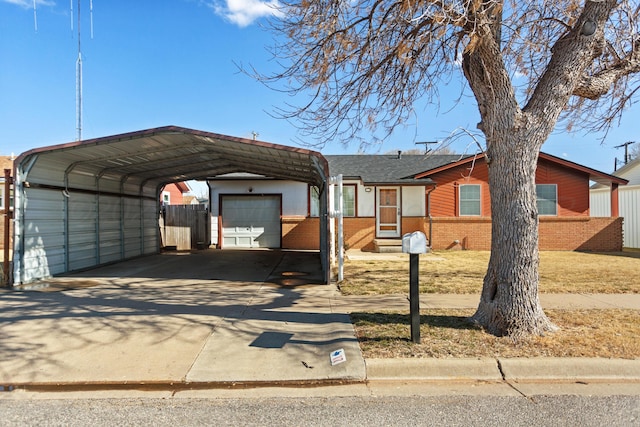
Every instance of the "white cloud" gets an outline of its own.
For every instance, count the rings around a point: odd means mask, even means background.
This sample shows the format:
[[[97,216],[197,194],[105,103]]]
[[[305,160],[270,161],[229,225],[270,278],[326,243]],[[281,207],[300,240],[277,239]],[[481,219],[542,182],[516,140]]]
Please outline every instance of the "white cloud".
[[[251,24],[256,20],[263,17],[274,16],[280,16],[279,4],[278,0],[260,1],[262,0],[226,0],[222,1],[216,1],[209,3],[209,6],[219,15],[240,27],[245,27]]]
[[[26,9],[33,8],[34,4],[34,0],[0,0],[0,1],[22,7]],[[55,5],[55,1],[45,0],[36,0],[35,2],[37,6],[51,6]]]

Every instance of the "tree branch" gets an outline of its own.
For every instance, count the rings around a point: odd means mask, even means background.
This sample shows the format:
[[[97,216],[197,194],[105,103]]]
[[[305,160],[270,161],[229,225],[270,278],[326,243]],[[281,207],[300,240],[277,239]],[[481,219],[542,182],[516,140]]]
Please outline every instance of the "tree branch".
[[[592,100],[595,100],[608,93],[612,85],[617,81],[631,74],[640,72],[640,42],[635,42],[636,45],[627,58],[620,60],[617,63],[590,76],[584,75],[577,84],[573,92],[574,95]]]
[[[592,64],[595,51],[599,49],[604,38],[604,30],[605,24],[612,11],[617,5],[617,0],[604,0],[602,1],[587,1],[581,14],[571,31],[557,41],[552,48],[552,55],[548,65],[535,88],[529,101],[523,110],[544,119],[550,126],[554,126],[558,118],[568,102],[578,84],[585,69]],[[588,34],[588,30],[584,32],[585,26],[595,25],[595,33]],[[549,98],[554,98],[557,102],[549,103]]]

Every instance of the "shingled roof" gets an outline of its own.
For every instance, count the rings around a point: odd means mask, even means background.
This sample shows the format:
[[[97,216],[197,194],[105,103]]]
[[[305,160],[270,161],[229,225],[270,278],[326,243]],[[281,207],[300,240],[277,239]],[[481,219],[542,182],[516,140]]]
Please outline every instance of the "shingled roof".
[[[434,183],[430,178],[414,179],[415,175],[459,161],[464,156],[458,155],[448,155],[430,154],[426,155],[404,154],[399,155],[393,154],[386,154],[382,155],[324,155],[328,162],[331,175],[342,174],[344,179],[360,179],[364,185],[422,185]]]

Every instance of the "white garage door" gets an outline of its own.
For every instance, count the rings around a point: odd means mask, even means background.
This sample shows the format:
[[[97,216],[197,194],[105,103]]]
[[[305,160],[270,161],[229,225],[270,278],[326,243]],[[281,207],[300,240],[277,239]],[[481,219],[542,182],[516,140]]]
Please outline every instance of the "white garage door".
[[[281,227],[280,223],[281,205],[281,198],[278,194],[274,196],[222,196],[222,234],[223,248],[279,248],[281,243]]]

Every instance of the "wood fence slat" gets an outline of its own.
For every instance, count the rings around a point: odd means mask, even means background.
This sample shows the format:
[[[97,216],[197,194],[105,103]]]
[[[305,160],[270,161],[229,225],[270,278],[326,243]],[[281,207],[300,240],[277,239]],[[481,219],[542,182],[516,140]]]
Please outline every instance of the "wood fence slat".
[[[196,249],[202,246],[208,246],[210,241],[209,234],[209,216],[206,207],[201,205],[168,205],[163,207],[163,214],[160,220],[162,241],[164,247],[170,246],[174,246],[179,250],[185,250]]]

